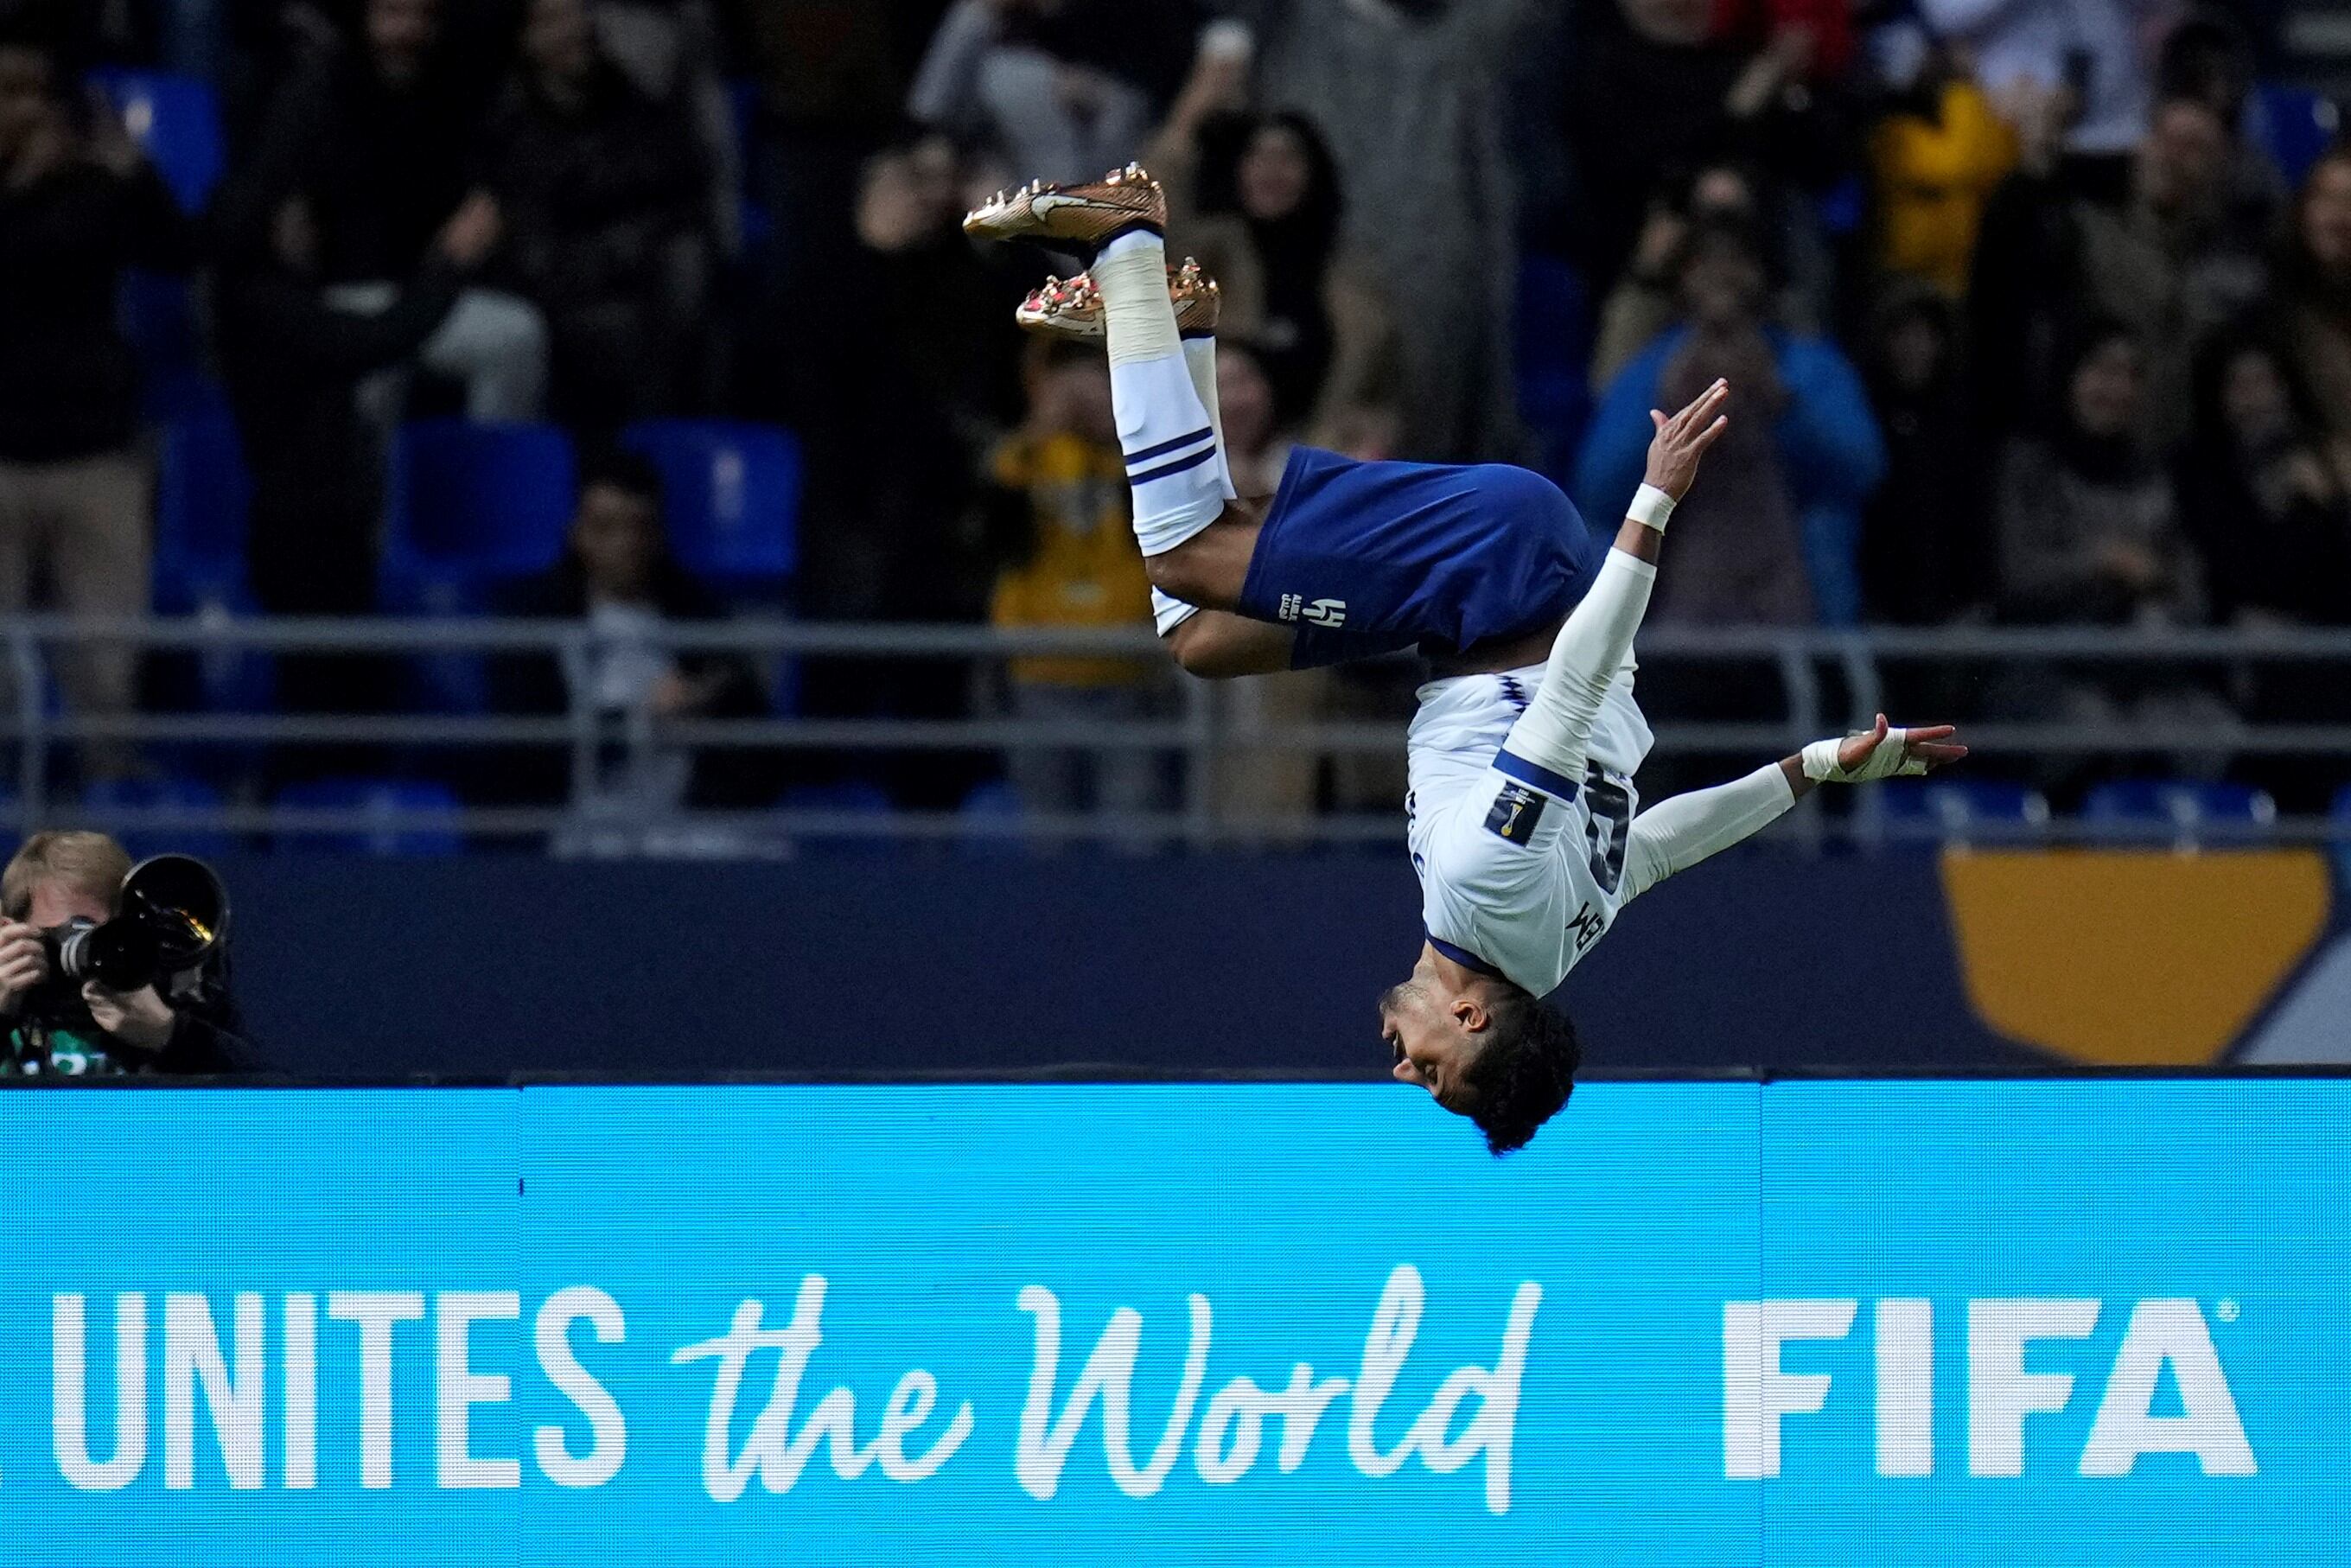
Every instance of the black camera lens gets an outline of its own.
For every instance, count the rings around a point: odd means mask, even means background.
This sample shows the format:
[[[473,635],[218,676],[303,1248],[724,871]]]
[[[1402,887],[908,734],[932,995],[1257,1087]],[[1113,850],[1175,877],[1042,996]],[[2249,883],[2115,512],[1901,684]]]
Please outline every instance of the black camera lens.
[[[54,967],[61,977],[77,984],[93,979],[112,991],[131,991],[148,985],[157,977],[161,954],[156,936],[139,924],[120,920],[101,925],[78,917],[54,935]]]

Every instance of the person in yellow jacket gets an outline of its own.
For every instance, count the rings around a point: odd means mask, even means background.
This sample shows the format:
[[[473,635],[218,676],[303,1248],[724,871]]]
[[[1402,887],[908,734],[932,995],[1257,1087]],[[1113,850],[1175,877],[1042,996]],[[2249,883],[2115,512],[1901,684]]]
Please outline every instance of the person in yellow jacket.
[[[1012,538],[992,596],[991,622],[1003,628],[1153,626],[1150,585],[1130,524],[1127,472],[1113,413],[1107,365],[1089,345],[1040,340],[1028,363],[1029,416],[1021,428],[998,446],[989,467]],[[1148,717],[1162,683],[1156,663],[1112,656],[1028,655],[1008,661],[1008,697],[1014,715],[1048,722],[1123,722]],[[1149,811],[1160,801],[1161,758],[1148,751],[1051,748],[1016,750],[1008,758],[1008,776],[1029,811]]]
[[[1960,73],[1922,82],[1911,106],[1882,118],[1872,131],[1869,150],[1877,213],[1877,260],[1882,271],[1922,278],[1954,299],[1966,294],[1981,216],[1991,195],[2019,161],[2018,139],[1980,87]]]

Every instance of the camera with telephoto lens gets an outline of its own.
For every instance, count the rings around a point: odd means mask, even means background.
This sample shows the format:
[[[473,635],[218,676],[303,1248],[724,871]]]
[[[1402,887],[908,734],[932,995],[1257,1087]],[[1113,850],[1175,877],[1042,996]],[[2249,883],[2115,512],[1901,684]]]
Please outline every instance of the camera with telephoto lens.
[[[32,1011],[53,1018],[81,1009],[81,987],[90,980],[113,992],[134,991],[196,966],[225,940],[230,910],[225,885],[208,864],[187,855],[165,854],[140,862],[125,878],[114,919],[102,923],[78,916],[42,935],[52,976],[32,998]]]

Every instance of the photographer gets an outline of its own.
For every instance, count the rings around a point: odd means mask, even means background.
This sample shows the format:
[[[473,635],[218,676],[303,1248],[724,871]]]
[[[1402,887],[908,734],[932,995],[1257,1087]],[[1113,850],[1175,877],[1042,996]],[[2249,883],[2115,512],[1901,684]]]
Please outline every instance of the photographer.
[[[214,944],[193,964],[147,984],[118,991],[93,977],[79,984],[59,974],[54,954],[78,921],[103,926],[122,914],[123,891],[133,862],[114,839],[95,832],[43,832],[26,841],[0,875],[0,1071],[18,1075],[221,1074],[250,1070],[249,1047],[236,1033],[236,1011],[227,992],[225,954]]]

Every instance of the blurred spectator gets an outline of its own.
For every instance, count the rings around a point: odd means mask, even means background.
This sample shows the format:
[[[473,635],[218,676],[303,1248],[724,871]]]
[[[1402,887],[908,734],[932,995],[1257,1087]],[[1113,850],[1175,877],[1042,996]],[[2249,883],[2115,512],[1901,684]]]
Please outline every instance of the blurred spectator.
[[[1276,737],[1326,716],[1336,676],[1332,670],[1314,668],[1224,683],[1218,695],[1232,747],[1214,776],[1219,819],[1300,818],[1311,813],[1317,804],[1322,760],[1315,753],[1276,745],[1252,746],[1259,737]],[[1280,424],[1277,394],[1262,356],[1246,340],[1222,334],[1217,350],[1217,388],[1225,451],[1236,490],[1244,497],[1271,496],[1277,490],[1292,445]]]
[[[2209,346],[2197,366],[2197,431],[2179,459],[2178,486],[2185,529],[2200,554],[2216,620],[2243,627],[2351,626],[2351,484],[2326,454],[2316,410],[2281,348],[2255,332],[2229,335]],[[2347,708],[2340,671],[2325,664],[2275,660],[2237,670],[2232,695],[2239,711],[2268,723],[2340,725]],[[2242,769],[2290,810],[2325,810],[2344,781],[2339,758],[2248,758]]]
[[[1581,10],[1580,30],[1561,101],[1564,125],[1582,196],[1575,211],[1579,257],[1596,288],[1613,284],[1635,245],[1653,195],[1671,176],[1735,154],[1799,189],[1822,190],[1847,167],[1846,129],[1835,93],[1807,82],[1820,46],[1817,32],[1802,19],[1786,22],[1760,48],[1711,37],[1709,0],[1597,0]]]
[[[2060,625],[2159,626],[2198,624],[2206,609],[2201,571],[2178,517],[2170,478],[2148,455],[2139,437],[2147,378],[2145,353],[2127,325],[2109,319],[2083,328],[2062,360],[2067,397],[2047,439],[2012,438],[2000,462],[1996,502],[2002,611],[2011,622]],[[2216,695],[2172,672],[2137,665],[2013,665],[1995,682],[1991,705],[1994,714],[2090,727],[2191,728],[2224,737],[2235,716]],[[2182,775],[2214,776],[2226,765],[2226,747],[2208,752],[2172,755],[2166,765]],[[2038,781],[2052,788],[2080,778],[2079,759],[2052,756],[2037,765]]]
[[[796,424],[828,398],[831,375],[862,350],[854,329],[805,305],[860,261],[855,213],[866,162],[901,132],[907,84],[944,5],[944,0],[904,0],[885,6],[868,0],[723,0],[725,15],[757,99],[746,154],[753,191],[771,228],[756,253],[762,299],[758,340],[734,366],[747,401],[762,412]]]
[[[1996,501],[2001,599],[2008,618],[2027,622],[2194,623],[2203,617],[2201,575],[2177,516],[2170,481],[2142,444],[2147,359],[2137,334],[2122,321],[2106,319],[2083,329],[2062,362],[2065,397],[2048,439],[2013,438],[2001,459]]]
[[[997,580],[989,618],[999,628],[1151,626],[1150,585],[1129,526],[1127,485],[1105,362],[1089,345],[1044,340],[1029,357],[1029,418],[998,450],[989,465],[1006,563]],[[1009,706],[1023,719],[1083,724],[1140,720],[1149,716],[1157,689],[1156,666],[1114,656],[1031,656],[1009,661]],[[1009,774],[1029,810],[1049,813],[1148,810],[1157,802],[1160,759],[1149,752],[1128,749],[1095,752],[1030,749],[1011,754]]]
[[[492,664],[493,702],[498,711],[517,716],[584,711],[592,716],[598,742],[594,775],[572,792],[587,849],[636,848],[607,840],[634,826],[656,825],[683,808],[749,810],[772,804],[781,779],[758,753],[741,749],[697,750],[664,738],[660,727],[679,721],[758,717],[767,709],[763,691],[749,661],[730,653],[674,653],[658,640],[665,624],[715,622],[725,616],[720,601],[680,565],[668,546],[660,476],[641,457],[609,454],[587,465],[564,558],[545,576],[515,586],[504,609],[517,616],[585,622],[590,637],[584,660],[570,668],[545,654],[504,656]],[[569,761],[565,752],[541,750],[502,762],[486,793],[501,800],[541,802],[563,798]]]
[[[2120,156],[2137,143],[2146,130],[2151,76],[2140,46],[2140,23],[2168,0],[1913,0],[1930,33],[1965,50],[1976,62],[1976,78],[2014,120],[2020,98],[2039,100],[2061,91],[2070,101],[2062,143],[2069,153]]]
[[[544,314],[552,341],[553,413],[570,425],[600,438],[631,420],[678,411],[696,357],[695,329],[710,301],[714,246],[709,232],[705,165],[690,113],[683,105],[657,102],[636,86],[603,51],[586,0],[531,0],[524,34],[522,66],[489,121],[482,166],[508,225],[502,274]]]
[[[2015,133],[1996,113],[1982,89],[1959,68],[1948,51],[1937,50],[1917,80],[1892,102],[1869,133],[1869,149],[1876,208],[1876,263],[1881,271],[1924,279],[1955,300],[1966,293],[1985,205],[2018,160]]]
[[[1738,162],[1719,162],[1698,171],[1693,178],[1669,180],[1648,213],[1634,255],[1604,301],[1589,369],[1590,384],[1596,395],[1679,314],[1678,282],[1683,257],[1694,225],[1725,222],[1750,230],[1767,262],[1767,270],[1784,279],[1771,303],[1770,315],[1782,328],[1802,332],[1815,332],[1829,317],[1834,269],[1821,232],[1805,204],[1785,199],[1761,171]]]
[[[2265,105],[2255,96],[2256,76],[2254,47],[2239,17],[2211,5],[2199,5],[2165,37],[2155,73],[2157,102],[2179,97],[2200,101],[2216,113],[2233,139],[2231,185],[2257,195],[2274,210],[2286,195],[2284,182],[2271,155]]]
[[[1216,57],[1204,51],[1202,68],[1150,153],[1150,167],[1170,193],[1171,241],[1181,254],[1196,255],[1221,287],[1223,330],[1248,339],[1274,393],[1276,419],[1286,426],[1306,428],[1318,440],[1349,411],[1384,409],[1395,402],[1398,351],[1389,305],[1364,266],[1340,248],[1343,204],[1334,161],[1320,131],[1301,114],[1196,116]]]
[[[1299,110],[1328,137],[1346,196],[1343,251],[1360,256],[1388,291],[1401,337],[1401,384],[1412,390],[1400,409],[1396,455],[1437,461],[1521,456],[1513,365],[1518,235],[1516,113],[1496,84],[1510,78],[1533,9],[1513,0],[1296,0],[1271,11],[1260,50],[1268,108]]]
[[[148,609],[150,473],[135,444],[139,413],[139,368],[117,325],[118,288],[127,267],[183,269],[192,258],[192,237],[167,188],[102,101],[76,97],[56,54],[33,34],[0,35],[0,614],[22,613],[44,577],[56,608],[93,617],[135,617]],[[58,658],[59,679],[74,706],[86,713],[120,711],[132,703],[137,655],[129,648],[104,644]],[[111,748],[89,747],[83,760],[89,772],[114,772],[128,761]]]
[[[340,308],[375,312],[391,308],[469,192],[471,166],[489,99],[511,53],[513,13],[506,0],[444,9],[443,0],[362,0],[359,37],[308,49],[277,95],[240,193],[245,207],[224,207],[220,222],[233,235],[265,225],[288,194],[306,195],[318,229],[321,271]],[[465,383],[466,412],[478,420],[528,420],[543,409],[547,374],[546,329],[536,309],[510,295],[477,287],[468,289],[420,356],[423,367]],[[397,419],[406,401],[407,383],[394,377],[370,390],[371,409],[387,425]]]
[[[2259,335],[2234,333],[2208,345],[2196,368],[2196,427],[2179,465],[2179,494],[2186,531],[2201,554],[2216,619],[2245,624],[2351,624],[2351,505],[2344,473],[2327,457],[2315,408],[2280,350]]]
[[[360,414],[358,390],[367,378],[409,361],[443,329],[471,277],[499,240],[497,209],[485,197],[469,202],[445,225],[431,256],[387,308],[371,313],[338,308],[324,287],[319,240],[308,201],[297,193],[283,200],[265,227],[226,236],[214,295],[220,357],[254,486],[246,540],[249,580],[264,610],[283,615],[365,614],[374,604],[385,457],[380,428]],[[318,656],[280,659],[277,700],[289,712],[366,711],[388,701],[383,671],[372,663]]]
[[[2298,382],[2309,389],[2338,472],[2351,475],[2351,144],[2335,148],[2314,166],[2304,183],[2294,216],[2273,309],[2278,325],[2277,340],[2291,346]]]
[[[1827,340],[1779,329],[1763,317],[1771,281],[1752,235],[1719,219],[1692,232],[1679,275],[1684,321],[1652,342],[1610,384],[1594,416],[1577,469],[1576,497],[1587,516],[1602,519],[1620,513],[1639,483],[1655,408],[1685,406],[1719,375],[1735,389],[1729,428],[1708,455],[1707,480],[1677,512],[1676,570],[1659,582],[1656,615],[1662,622],[1850,624],[1859,616],[1860,592],[1856,555],[1863,507],[1885,474],[1886,455],[1860,379],[1851,364]]]
[[[1711,32],[1716,37],[1732,41],[1762,41],[1792,29],[1803,29],[1813,36],[1808,72],[1814,80],[1836,81],[1851,68],[1855,53],[1852,0],[1714,0]]]
[[[805,393],[791,408],[807,455],[798,600],[801,614],[827,620],[975,622],[985,618],[995,569],[970,519],[988,453],[1021,416],[1020,339],[1012,313],[1035,276],[1027,258],[976,249],[959,231],[972,193],[951,142],[936,136],[871,160],[858,191],[856,258],[789,310],[840,351],[809,366]],[[826,716],[956,717],[969,711],[967,673],[956,662],[811,660],[802,666],[802,711]],[[906,760],[893,780],[902,800],[950,810],[977,776],[931,758]]]
[[[586,7],[603,53],[643,98],[673,111],[689,129],[702,171],[702,194],[707,209],[700,221],[724,259],[740,259],[745,243],[743,201],[747,172],[742,124],[734,92],[722,72],[723,30],[712,0],[593,0]]]
[[[2116,207],[2069,185],[2064,172],[2022,168],[1993,200],[1979,256],[1974,308],[1979,364],[1988,381],[1981,393],[2005,406],[2008,423],[2064,392],[2047,357],[2073,323],[2089,315],[2114,315],[2135,329],[2150,357],[2144,412],[2159,444],[2179,438],[2189,425],[2189,365],[2201,339],[2254,302],[2265,282],[2270,209],[2261,192],[2236,186],[2229,133],[2216,112],[2199,99],[2171,98],[2160,104],[2133,161],[2127,199]]]
[[[1092,180],[1136,157],[1190,60],[1198,16],[1187,0],[958,0],[942,22],[910,92],[907,112],[918,122],[982,146],[1003,161],[1018,182],[1039,178],[1065,183]]]
[[[1280,401],[1265,356],[1253,340],[1221,331],[1217,344],[1217,396],[1226,457],[1236,491],[1244,497],[1270,497],[1276,493],[1294,444],[1282,421]]]
[[[1977,434],[1962,371],[1957,308],[1938,290],[1913,280],[1892,288],[1872,317],[1863,363],[1887,452],[1886,480],[1867,506],[1861,555],[1864,589],[1872,617],[1910,625],[1943,622],[1988,597],[1991,584],[1991,539],[1985,523],[1988,457]]]

